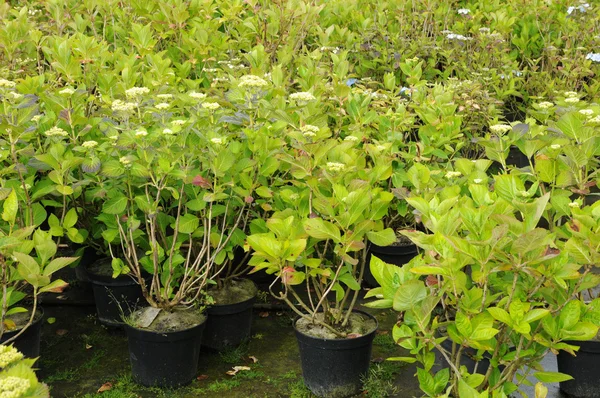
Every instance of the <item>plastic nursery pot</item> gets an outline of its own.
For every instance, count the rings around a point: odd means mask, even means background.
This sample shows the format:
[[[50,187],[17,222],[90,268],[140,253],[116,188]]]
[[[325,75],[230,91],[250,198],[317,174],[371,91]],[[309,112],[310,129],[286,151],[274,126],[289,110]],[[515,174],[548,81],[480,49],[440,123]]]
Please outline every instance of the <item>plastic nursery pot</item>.
[[[87,273],[92,283],[97,312],[100,322],[104,325],[112,327],[122,327],[124,323],[121,318],[130,314],[141,303],[145,303],[140,286],[131,276],[123,275],[113,279],[112,275],[108,275],[95,273],[88,267]],[[110,259],[97,260],[102,263],[108,262],[110,267]]]
[[[125,329],[127,334],[132,375],[135,382],[144,386],[174,388],[192,383],[197,374],[198,364],[201,346],[202,335],[206,323],[206,319],[198,325],[181,331],[161,332],[146,330],[125,325]]]
[[[220,351],[230,347],[234,347],[249,339],[251,334],[252,318],[252,311],[258,289],[254,286],[256,292],[254,296],[249,299],[238,303],[221,305],[213,305],[207,309],[207,313],[208,317],[203,335],[202,345],[213,350]]]
[[[580,347],[575,356],[561,350],[557,356],[558,371],[572,376],[574,379],[558,383],[561,391],[574,398],[600,398],[600,367],[597,366],[600,359],[600,341],[566,341],[567,344],[579,346]]]
[[[328,339],[313,337],[305,334],[296,329],[296,324],[300,317],[294,321],[294,327],[299,347],[304,384],[315,394],[320,397],[331,398],[339,398],[352,396],[362,392],[361,378],[368,373],[370,363],[373,340],[377,331],[377,327],[370,333],[356,338],[348,339]],[[377,320],[372,316],[362,311],[355,310],[354,312],[374,320],[377,326]]]
[[[402,246],[388,246],[382,247],[371,243],[369,247],[363,280],[368,287],[377,287],[379,285],[373,276],[370,270],[370,260],[372,255],[374,255],[386,263],[401,266],[407,263],[418,254],[417,246],[415,244],[411,244]]]
[[[17,339],[12,342],[15,348],[21,352],[25,357],[32,358],[36,358],[40,356],[40,342],[42,323],[44,313],[42,309],[38,307],[34,321]],[[0,340],[0,344],[2,344],[7,340],[18,334],[21,329],[18,330],[6,331],[2,334],[2,338]]]
[[[523,154],[517,146],[510,146],[509,153],[506,159],[506,166],[514,166],[518,168],[522,168],[525,167],[530,166],[529,160],[525,154]]]

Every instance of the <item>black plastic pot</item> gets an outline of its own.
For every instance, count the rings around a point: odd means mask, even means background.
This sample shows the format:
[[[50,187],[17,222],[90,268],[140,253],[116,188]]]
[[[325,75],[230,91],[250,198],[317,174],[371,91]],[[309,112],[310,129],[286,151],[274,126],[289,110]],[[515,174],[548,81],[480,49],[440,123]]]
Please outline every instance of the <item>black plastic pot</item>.
[[[526,167],[530,165],[529,160],[525,154],[523,154],[517,146],[511,146],[506,161],[506,166],[514,166],[520,168]]]
[[[206,322],[204,322],[187,330],[163,333],[139,329],[125,324],[128,340],[130,360],[132,368],[132,375],[135,382],[145,386],[173,388],[189,384],[196,377],[202,339],[202,335]]]
[[[377,287],[379,285],[373,276],[370,270],[370,259],[372,255],[374,255],[386,263],[401,266],[407,263],[418,254],[417,246],[413,244],[402,246],[378,246],[374,244],[370,244],[363,279],[366,285],[370,287]]]
[[[298,317],[294,323],[295,331],[299,346],[304,383],[313,393],[320,397],[333,398],[341,398],[355,395],[361,392],[361,377],[367,374],[369,369],[373,341],[377,328],[367,335],[351,339],[326,339],[309,336],[298,331],[295,326]],[[373,316],[361,311],[353,311],[373,319],[377,322]]]
[[[207,309],[208,318],[206,322],[206,327],[204,331],[202,345],[211,349],[219,351],[230,347],[234,347],[249,339],[251,335],[252,315],[252,311],[253,305],[256,300],[256,295],[250,299],[239,303],[224,305],[213,305]]]
[[[40,315],[37,320],[36,320],[12,343],[16,349],[20,351],[25,357],[32,358],[37,358],[40,354],[40,341],[43,316],[43,310],[38,307],[37,311]],[[18,334],[20,330],[16,330],[12,331],[6,331],[2,334],[2,338],[0,340],[0,344],[2,344],[7,340]]]
[[[141,288],[137,282],[131,277],[126,275],[122,275],[114,279],[110,276],[100,275],[95,274],[88,271],[87,273],[92,283],[98,317],[101,323],[107,326],[116,327],[122,327],[124,323],[122,320],[123,316],[127,316],[141,304],[145,304]],[[107,261],[104,259],[98,261]]]
[[[572,376],[574,379],[560,383],[560,390],[571,397],[578,398],[600,398],[600,368],[598,364],[600,360],[600,342],[596,341],[568,341],[567,344],[580,346],[575,357],[564,351],[560,351],[557,357],[558,371]]]

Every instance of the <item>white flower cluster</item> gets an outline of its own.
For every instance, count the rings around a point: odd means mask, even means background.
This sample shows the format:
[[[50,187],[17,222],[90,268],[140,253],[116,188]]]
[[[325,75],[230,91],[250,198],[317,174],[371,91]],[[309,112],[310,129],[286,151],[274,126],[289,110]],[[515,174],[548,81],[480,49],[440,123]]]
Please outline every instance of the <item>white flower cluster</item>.
[[[579,113],[585,116],[592,116],[594,113],[595,112],[591,109],[583,109],[579,110]]]
[[[334,172],[338,172],[344,170],[345,168],[345,164],[337,162],[328,162],[327,165],[327,169]]]
[[[595,124],[600,124],[600,115],[599,115],[595,116],[595,117],[588,120],[588,123]]]
[[[358,137],[351,135],[344,137],[344,141],[355,142],[356,142],[360,139]]]
[[[64,130],[61,128],[55,126],[51,128],[45,132],[45,135],[49,137],[58,136],[64,137],[68,136],[68,133]]]
[[[216,102],[206,102],[201,104],[204,109],[213,110],[213,111],[219,108],[220,108],[220,104]]]
[[[148,88],[144,87],[133,87],[125,91],[127,98],[137,98],[149,93],[150,91]]]
[[[571,202],[567,205],[571,208],[579,208],[581,206],[580,203],[576,202]]]
[[[295,101],[308,102],[313,101],[316,99],[312,93],[308,92],[297,92],[289,95],[290,99]]]
[[[457,34],[451,32],[446,35],[446,38],[449,40],[468,41],[473,39],[471,37],[467,37],[463,35]]]
[[[581,13],[585,13],[587,10],[587,9],[591,8],[590,4],[589,3],[585,3],[579,6],[572,6],[568,7],[567,12],[568,15],[570,15],[574,12],[577,11]]]
[[[206,98],[206,94],[202,93],[198,93],[198,92],[193,91],[188,94],[191,98],[199,100],[202,100]]]
[[[259,77],[255,75],[245,75],[240,78],[240,80],[239,87],[248,88],[258,89],[263,88],[268,86],[268,82],[262,78]]]
[[[162,133],[166,135],[173,135],[174,133],[171,129],[167,128],[163,129]]]
[[[476,184],[479,184],[483,182],[483,179],[479,178],[477,178],[472,181]]]
[[[140,137],[144,137],[148,135],[147,131],[145,130],[138,130],[135,134],[135,136]]]
[[[16,348],[12,347],[13,346],[0,345],[0,368],[4,368],[10,364],[19,360],[23,359],[23,354],[19,352]]]
[[[581,100],[579,98],[575,97],[569,97],[565,99],[565,102],[573,104],[577,103]]]
[[[89,149],[96,147],[98,144],[98,142],[93,140],[89,140],[82,143],[82,147]]]
[[[70,96],[74,94],[75,92],[76,91],[72,88],[67,87],[59,91],[60,96],[61,95]]]
[[[19,377],[12,376],[8,376],[0,379],[0,398],[19,398],[23,396],[29,389],[31,385],[30,381],[26,379]]]
[[[16,85],[16,83],[5,79],[0,79],[0,88],[14,88]]]
[[[504,124],[498,124],[490,126],[490,131],[493,133],[498,134],[502,134],[512,130],[512,126]]]
[[[126,113],[133,112],[136,108],[139,105],[135,102],[125,102],[121,100],[114,100],[111,106],[111,109],[116,112],[122,112]]]
[[[13,99],[19,99],[23,97],[23,94],[20,94],[16,92],[12,91],[10,91],[9,93],[8,91],[8,96],[9,96]]]
[[[600,63],[600,53],[588,53],[586,56],[586,60],[590,60],[594,62]]]
[[[446,178],[451,179],[458,177],[459,177],[463,174],[461,172],[457,171],[448,171],[445,175]]]
[[[320,46],[320,51],[323,52],[332,52],[335,54],[336,54],[341,50],[340,47],[326,46],[322,46],[321,48]]]
[[[171,104],[167,103],[162,102],[164,103],[159,103],[155,105],[155,108],[161,110],[165,110],[169,108]]]
[[[577,97],[578,95],[578,93],[574,91],[566,91],[568,92],[564,92],[564,96],[567,97]]]
[[[183,126],[186,122],[186,121],[181,119],[178,119],[171,121],[172,124],[176,126]]]
[[[220,138],[215,137],[210,140],[213,144],[217,145],[221,145],[223,144],[223,140],[224,139]]]
[[[551,102],[546,101],[539,103],[538,106],[541,109],[548,109],[554,106],[555,105]]]
[[[37,115],[33,116],[31,120],[32,121],[35,123],[36,123],[44,116],[40,114]]]
[[[319,128],[319,127],[312,125],[305,125],[300,128],[300,129],[303,133],[303,136],[308,137],[312,137],[316,136],[316,133],[318,133],[320,129]]]
[[[128,156],[124,156],[119,159],[119,160],[121,164],[125,166],[129,166],[131,164],[131,160]]]
[[[166,100],[174,98],[172,94],[159,94],[155,96],[157,97],[157,98],[162,100]]]
[[[457,10],[457,13],[462,15],[466,15],[470,14],[471,10],[467,8],[461,8]]]

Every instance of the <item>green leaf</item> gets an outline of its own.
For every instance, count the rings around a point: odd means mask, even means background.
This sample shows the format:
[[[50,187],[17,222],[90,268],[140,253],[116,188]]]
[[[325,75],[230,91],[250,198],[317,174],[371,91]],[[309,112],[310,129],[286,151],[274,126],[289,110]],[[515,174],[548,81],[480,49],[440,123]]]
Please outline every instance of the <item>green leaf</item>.
[[[83,171],[89,173],[95,173],[99,171],[102,163],[101,162],[99,158],[95,157],[92,157],[84,159],[81,166]]]
[[[273,193],[268,187],[264,186],[259,186],[255,191],[260,197],[265,198],[271,198],[273,197]]]
[[[546,383],[555,383],[571,380],[574,378],[571,376],[563,373],[557,372],[537,372],[533,375],[540,381]]]
[[[193,233],[197,229],[199,225],[199,218],[191,214],[188,213],[180,217],[178,226],[178,230],[180,233],[189,234]]]
[[[18,209],[18,201],[16,193],[14,188],[7,197],[4,202],[3,206],[2,219],[12,225],[14,224]]]
[[[18,261],[17,269],[19,273],[22,277],[28,281],[40,275],[40,267],[33,257],[23,253],[17,252],[13,253],[13,255]]]
[[[306,219],[303,224],[306,233],[310,236],[317,239],[323,240],[330,239],[337,243],[341,242],[341,237],[340,230],[332,223],[324,220],[320,218],[313,218],[311,219]]]
[[[106,177],[113,178],[121,176],[125,170],[123,166],[119,161],[115,160],[110,160],[102,164],[101,173],[103,175]]]
[[[102,211],[107,214],[113,214],[117,215],[124,212],[127,206],[128,201],[127,197],[123,196],[117,196],[116,198],[110,199],[104,203]]]
[[[70,228],[72,227],[76,224],[78,217],[76,210],[72,207],[66,214],[63,221],[63,227],[66,228]]]
[[[580,319],[581,313],[581,305],[579,301],[574,300],[567,303],[561,311],[559,318],[559,325],[560,329],[570,329],[578,323]]]
[[[49,233],[38,229],[34,232],[33,239],[36,253],[40,260],[42,265],[46,264],[48,260],[56,254],[57,250],[57,245],[54,241]]]
[[[59,279],[42,286],[39,291],[40,293],[49,292],[62,292],[62,288],[63,289],[69,285],[64,281],[60,279]]]
[[[358,283],[350,273],[346,273],[344,274],[339,276],[339,281],[344,283],[345,284],[352,290],[356,291],[360,290],[360,286]]]
[[[421,280],[410,280],[404,284],[399,288],[394,296],[393,303],[393,309],[396,311],[404,311],[412,309],[414,306],[427,297],[428,291]]]
[[[488,307],[488,312],[497,320],[501,322],[510,326],[512,324],[512,320],[509,314],[504,309],[497,307],[490,307],[489,309]]]
[[[79,257],[59,257],[54,259],[44,268],[43,273],[44,276],[51,276],[55,272],[59,270],[76,261]]]
[[[388,246],[396,242],[396,235],[393,229],[387,228],[381,231],[369,231],[366,233],[369,240],[373,243],[379,246]]]
[[[388,361],[398,361],[410,363],[414,363],[418,361],[417,360],[416,358],[408,357],[389,357],[385,359]]]

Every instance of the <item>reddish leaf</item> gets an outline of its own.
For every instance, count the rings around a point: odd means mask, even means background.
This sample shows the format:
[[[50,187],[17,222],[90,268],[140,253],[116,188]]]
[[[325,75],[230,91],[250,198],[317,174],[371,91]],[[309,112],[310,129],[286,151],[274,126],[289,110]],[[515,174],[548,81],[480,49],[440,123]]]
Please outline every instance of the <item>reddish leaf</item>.
[[[269,316],[269,312],[265,311],[263,311],[258,313],[259,317],[264,318],[268,317]]]
[[[47,290],[48,292],[57,293],[63,293],[63,292],[69,285],[69,284],[65,282],[65,283],[59,286],[57,286],[51,289]]]
[[[244,198],[245,202],[245,203],[250,204],[254,202],[254,198],[252,196],[248,196]]]
[[[99,393],[100,393],[111,390],[113,386],[111,382],[106,382],[96,391]]]
[[[197,375],[197,380],[200,381],[201,381],[205,380],[209,378],[209,376],[205,374],[203,374],[198,376]]]
[[[362,337],[362,334],[358,333],[351,333],[347,335],[347,338],[350,339],[359,338],[357,337]]]
[[[198,186],[202,188],[207,189],[211,188],[211,182],[207,179],[203,178],[202,176],[198,175],[193,178],[192,184],[196,186]]]
[[[60,336],[66,335],[68,332],[68,330],[64,329],[58,329],[56,332],[57,335]]]

